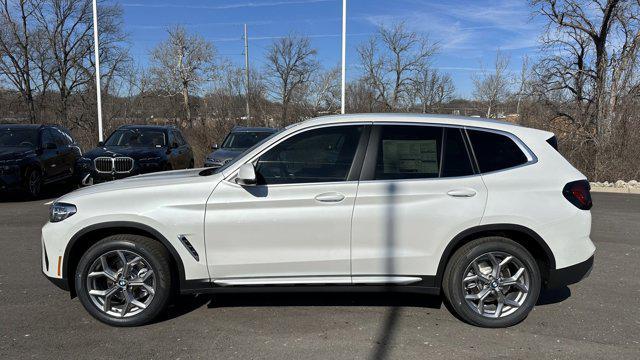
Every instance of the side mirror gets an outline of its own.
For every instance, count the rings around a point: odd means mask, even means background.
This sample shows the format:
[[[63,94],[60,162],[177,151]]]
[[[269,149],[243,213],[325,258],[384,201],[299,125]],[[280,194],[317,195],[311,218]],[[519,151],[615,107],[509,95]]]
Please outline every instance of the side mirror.
[[[254,166],[250,163],[246,163],[240,167],[238,174],[235,180],[237,184],[244,186],[252,186],[256,185],[257,181],[256,174]]]
[[[99,141],[98,143],[98,147],[103,147],[104,145],[104,141]]]
[[[54,143],[46,143],[44,147],[45,149],[49,150],[53,150],[57,149],[57,145]]]
[[[213,150],[217,150],[219,147],[217,143],[216,143],[212,145],[211,148]]]

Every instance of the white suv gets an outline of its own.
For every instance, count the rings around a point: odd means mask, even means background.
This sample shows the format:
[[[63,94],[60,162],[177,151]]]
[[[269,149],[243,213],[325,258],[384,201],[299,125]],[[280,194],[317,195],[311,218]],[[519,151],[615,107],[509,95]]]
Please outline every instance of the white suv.
[[[46,277],[78,297],[88,312],[105,323],[122,326],[138,325],[149,322],[165,309],[173,293],[217,293],[263,291],[331,291],[349,289],[369,291],[407,291],[444,295],[451,309],[464,321],[480,326],[493,327],[511,326],[525,318],[536,302],[541,288],[575,283],[590,273],[595,248],[590,239],[591,199],[587,180],[557,152],[553,133],[493,121],[449,116],[369,114],[317,118],[293,125],[269,137],[221,168],[178,171],[150,174],[83,188],[60,198],[51,206],[50,221],[42,230],[42,267]]]

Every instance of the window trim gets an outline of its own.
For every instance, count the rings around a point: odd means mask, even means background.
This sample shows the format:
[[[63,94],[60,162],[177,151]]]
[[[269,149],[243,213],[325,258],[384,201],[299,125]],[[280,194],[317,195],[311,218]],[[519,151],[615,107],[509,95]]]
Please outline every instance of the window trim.
[[[360,182],[387,182],[410,181],[431,181],[466,178],[491,174],[522,167],[532,165],[538,162],[538,158],[532,150],[519,138],[514,134],[507,131],[489,128],[463,125],[440,123],[426,123],[398,121],[387,121],[385,122],[373,122],[366,154],[360,176]],[[373,179],[377,157],[377,153],[381,126],[386,126],[389,125],[427,126],[436,127],[460,129],[463,134],[463,138],[468,155],[471,161],[474,174],[462,176],[450,177],[425,178],[403,179]],[[489,132],[509,137],[517,145],[527,158],[527,162],[519,165],[489,172],[481,173],[475,153],[467,130],[473,130]]]
[[[473,159],[473,163],[477,166],[478,175],[485,175],[492,174],[527,166],[532,165],[538,162],[538,158],[535,154],[523,141],[513,134],[505,131],[494,129],[469,126],[464,126],[464,132],[466,136]],[[483,131],[505,136],[511,139],[521,150],[527,159],[527,162],[518,165],[496,170],[485,172],[481,172],[479,165],[469,134],[467,130]]]
[[[237,185],[233,180],[237,177],[239,169],[243,164],[251,163],[255,166],[255,162],[264,154],[276,146],[294,136],[301,134],[305,132],[329,127],[346,126],[363,126],[363,130],[360,136],[352,164],[347,176],[347,180],[341,181],[313,182],[278,184],[272,184],[256,185],[259,186],[274,187],[293,186],[316,185],[336,184],[357,183],[362,170],[362,165],[365,159],[366,154],[368,150],[367,146],[371,134],[372,122],[363,121],[358,122],[323,124],[315,126],[304,128],[286,135],[260,150],[246,160],[241,160],[236,163],[237,167],[230,171],[228,176],[224,177],[223,181]]]

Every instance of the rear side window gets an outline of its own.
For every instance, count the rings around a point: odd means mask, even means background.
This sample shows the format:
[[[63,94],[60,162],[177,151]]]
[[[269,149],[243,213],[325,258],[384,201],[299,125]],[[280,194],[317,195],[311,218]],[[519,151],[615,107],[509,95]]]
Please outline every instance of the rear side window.
[[[504,135],[491,132],[476,130],[467,130],[480,170],[483,173],[495,171],[510,168],[527,163],[527,158],[518,145],[510,138]]]
[[[455,177],[473,175],[474,173],[471,161],[462,136],[462,130],[455,128],[445,128],[445,135],[443,155],[442,177]]]
[[[427,178],[439,178],[441,148],[443,129],[439,127],[400,125],[394,125],[382,126],[374,175],[374,180]]]

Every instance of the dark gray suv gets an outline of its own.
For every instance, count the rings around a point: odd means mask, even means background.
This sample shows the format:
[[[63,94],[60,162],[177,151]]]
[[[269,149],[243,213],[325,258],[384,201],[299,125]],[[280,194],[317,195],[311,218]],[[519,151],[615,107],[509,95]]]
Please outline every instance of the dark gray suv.
[[[212,146],[212,152],[205,158],[204,166],[216,168],[222,166],[242,153],[242,152],[260,142],[276,132],[278,129],[263,127],[234,127],[224,140],[220,147],[216,144]]]

